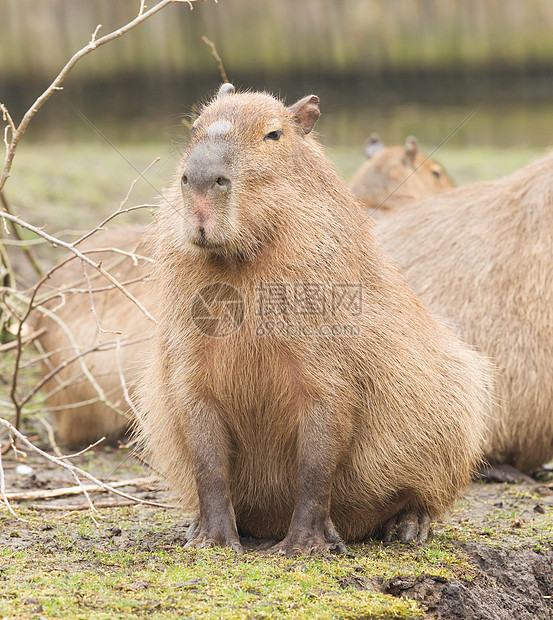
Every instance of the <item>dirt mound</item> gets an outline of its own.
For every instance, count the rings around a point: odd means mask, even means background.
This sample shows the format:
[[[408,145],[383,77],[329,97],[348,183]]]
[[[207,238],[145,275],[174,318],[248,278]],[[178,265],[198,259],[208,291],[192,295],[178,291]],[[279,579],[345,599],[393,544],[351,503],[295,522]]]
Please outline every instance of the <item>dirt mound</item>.
[[[415,577],[397,576],[382,583],[384,593],[418,600],[424,610],[440,618],[471,620],[510,620],[514,618],[518,620],[541,618],[553,618],[553,549],[502,549],[476,543],[460,543],[461,547],[481,573],[473,580],[448,580],[427,575]]]

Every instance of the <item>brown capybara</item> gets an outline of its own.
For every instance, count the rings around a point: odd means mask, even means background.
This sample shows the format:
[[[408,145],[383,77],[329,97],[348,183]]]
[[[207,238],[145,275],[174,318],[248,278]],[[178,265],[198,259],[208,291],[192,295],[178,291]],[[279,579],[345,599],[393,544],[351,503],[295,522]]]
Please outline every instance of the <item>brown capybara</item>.
[[[188,546],[228,545],[241,551],[239,534],[283,539],[272,551],[288,554],[345,550],[341,540],[359,541],[383,528],[386,539],[395,531],[403,541],[426,539],[429,521],[443,513],[468,481],[480,454],[492,398],[489,362],[460,341],[423,307],[376,243],[366,213],[350,193],[310,132],[319,116],[318,97],[308,96],[289,107],[267,93],[237,93],[226,83],[213,101],[203,108],[164,203],[159,207],[152,235],[157,319],[155,343],[139,389],[139,429],[152,464],[166,479],[185,509],[200,511],[190,531]],[[355,231],[360,238],[356,244],[348,240]]]
[[[499,391],[503,405],[501,413],[492,423],[486,450],[487,459],[493,464],[507,464],[528,473],[553,458],[553,287],[550,282],[553,271],[553,152],[543,158],[504,178],[489,182],[476,183],[415,204],[407,210],[379,223],[378,238],[403,270],[414,289],[434,312],[452,323],[463,338],[495,361],[500,370]]]
[[[54,272],[40,289],[39,295],[62,292],[44,305],[56,318],[38,313],[35,327],[47,328],[38,340],[47,357],[41,366],[44,378],[59,365],[65,365],[60,372],[47,381],[43,389],[47,397],[47,405],[56,418],[59,441],[66,445],[76,447],[90,444],[104,436],[110,441],[120,437],[128,427],[131,410],[125,399],[121,384],[120,369],[131,395],[134,388],[135,375],[140,363],[140,353],[144,348],[144,341],[153,331],[153,324],[137,306],[94,269],[86,265],[97,318],[103,330],[109,330],[99,338],[97,321],[91,309],[90,295],[80,259],[73,259]],[[144,280],[151,272],[151,262],[108,250],[113,248],[145,255],[141,245],[145,227],[127,226],[97,233],[78,247],[96,261],[101,261],[104,267],[136,297],[148,307],[148,292],[153,283]],[[96,346],[100,342],[104,346],[79,358],[79,353]],[[120,343],[119,348],[115,347],[116,340]]]
[[[454,183],[442,167],[435,161],[427,157],[419,151],[417,140],[411,136],[406,139],[405,146],[396,146],[386,147],[377,134],[372,134],[365,144],[365,152],[367,160],[356,173],[351,181],[350,188],[353,194],[364,203],[372,219],[379,219],[404,208],[415,200],[442,193],[454,187]]]

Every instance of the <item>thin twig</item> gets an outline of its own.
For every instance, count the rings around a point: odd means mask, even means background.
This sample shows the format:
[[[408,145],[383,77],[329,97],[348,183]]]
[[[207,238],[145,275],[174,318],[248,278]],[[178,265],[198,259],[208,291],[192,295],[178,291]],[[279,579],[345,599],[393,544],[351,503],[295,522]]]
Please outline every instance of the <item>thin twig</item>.
[[[105,219],[97,226],[92,230],[85,233],[78,239],[72,243],[73,247],[79,244],[99,230],[103,230],[103,227],[110,221],[119,215],[129,213],[137,210],[146,208],[150,209],[154,209],[158,207],[158,205],[143,204],[131,207],[123,208],[118,209]],[[122,206],[128,198],[133,186],[140,179],[135,179],[132,183],[126,198],[122,203]],[[157,161],[161,158],[158,157],[144,172],[144,173]]]
[[[123,390],[125,400],[131,409],[135,416],[135,418],[138,418],[138,412],[135,406],[130,397],[128,390],[127,385],[122,369],[120,355],[120,341],[117,341],[115,350],[117,366],[118,370],[120,383]]]
[[[43,334],[47,329],[43,327],[29,334],[23,338],[21,344],[27,344],[33,341],[38,337]],[[0,353],[8,351],[17,347],[18,345],[17,341],[12,341],[12,342],[0,345]]]
[[[49,499],[68,496],[79,495],[83,493],[94,492],[92,493],[108,492],[110,489],[99,488],[95,485],[81,485],[77,486],[65,487],[54,489],[26,491],[21,491],[3,494],[2,497],[15,501],[21,501],[43,499]],[[149,476],[125,480],[121,480],[110,482],[110,488],[116,488],[130,486],[147,486],[150,488],[155,481],[153,477]]]
[[[63,458],[63,454],[56,441],[53,428],[47,420],[43,416],[39,416],[38,419],[42,423],[46,430],[52,447],[54,452],[60,459]],[[88,505],[92,513],[97,512],[97,511],[87,490],[75,472],[70,473],[79,486],[81,492],[85,497]],[[92,514],[90,516],[96,527],[100,526]]]
[[[82,511],[88,509],[87,505],[83,503],[79,504],[63,505],[57,505],[53,504],[51,505],[33,504],[26,507],[30,509],[38,511],[62,511],[66,513],[57,518],[64,518],[74,512]],[[122,501],[102,502],[96,502],[95,505],[96,509],[130,506],[135,505],[135,502],[127,500]]]
[[[203,35],[201,38],[204,43],[210,47],[212,54],[216,60],[220,75],[224,83],[229,82],[222,60],[218,53],[215,45],[207,36]]]
[[[0,495],[1,499],[4,503],[11,514],[17,519],[26,522],[27,520],[22,518],[17,515],[11,506],[8,497],[6,496],[5,483],[4,469],[2,463],[2,449],[0,449]]]
[[[6,137],[7,149],[4,166],[0,179],[0,190],[2,190],[9,175],[18,144],[29,124],[38,111],[56,90],[60,90],[65,79],[74,66],[85,56],[99,47],[123,35],[143,22],[168,5],[182,0],[162,0],[149,10],[141,12],[131,21],[122,27],[98,39],[95,36],[100,28],[97,28],[88,44],[73,55],[71,59],[64,66],[50,85],[36,100],[28,110],[17,127],[11,118],[6,107],[2,105],[3,116],[8,122],[12,133],[9,142]],[[192,0],[185,0],[191,7]]]
[[[70,471],[74,471],[80,476],[86,478],[100,487],[119,496],[141,504],[164,508],[176,508],[177,506],[155,502],[138,498],[118,490],[94,477],[89,473],[73,465],[45,452],[36,446],[7,420],[0,418],[0,425],[2,425],[30,449],[40,455],[44,458]]]
[[[101,266],[101,263],[96,263],[83,253],[72,245],[50,235],[41,229],[29,224],[20,218],[4,212],[0,212],[0,217],[14,222],[20,226],[29,230],[46,239],[55,246],[59,245],[74,253],[79,258],[97,270],[107,279],[111,282],[143,312],[146,317],[155,323],[155,320],[142,304],[131,294],[108,272]]]
[[[30,247],[23,245],[21,248],[36,274],[40,277],[42,277],[44,273],[34,252]],[[4,210],[8,213],[12,213],[4,191],[0,191],[0,199]],[[19,242],[23,242],[25,241],[17,228],[13,222],[10,222],[11,231]]]

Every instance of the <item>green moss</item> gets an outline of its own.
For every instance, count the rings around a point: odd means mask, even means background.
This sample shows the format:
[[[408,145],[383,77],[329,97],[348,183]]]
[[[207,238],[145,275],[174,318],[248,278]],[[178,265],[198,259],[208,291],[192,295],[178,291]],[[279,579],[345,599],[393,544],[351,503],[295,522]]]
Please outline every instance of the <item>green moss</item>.
[[[432,575],[447,579],[460,578],[471,579],[474,571],[463,554],[446,539],[434,538],[425,546],[383,546],[375,542],[350,547],[347,557],[285,559],[250,550],[241,556],[227,550],[184,550],[182,541],[174,541],[175,528],[179,527],[181,515],[176,512],[131,507],[101,511],[100,530],[83,514],[57,519],[29,510],[21,512],[30,522],[24,525],[7,518],[1,526],[0,532],[21,530],[23,549],[5,547],[1,549],[0,615],[10,617],[23,617],[34,606],[41,605],[44,618],[116,617],[211,618],[419,618],[423,614],[416,601],[398,598],[375,591],[379,583],[396,575]],[[122,529],[121,536],[110,536],[113,526]]]

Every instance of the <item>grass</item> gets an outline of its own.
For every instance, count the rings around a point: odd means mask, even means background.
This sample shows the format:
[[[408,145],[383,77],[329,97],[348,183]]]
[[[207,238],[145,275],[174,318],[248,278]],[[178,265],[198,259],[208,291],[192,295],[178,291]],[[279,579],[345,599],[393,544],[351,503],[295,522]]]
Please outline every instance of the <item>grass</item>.
[[[38,512],[19,506],[18,511],[29,523],[18,522],[4,513],[0,518],[0,618],[44,617],[49,618],[191,618],[203,620],[258,618],[423,618],[424,610],[416,600],[384,594],[386,581],[398,577],[433,577],[445,581],[455,580],[467,584],[481,579],[480,569],[473,565],[459,545],[465,540],[505,549],[532,548],[537,551],[551,548],[552,538],[550,508],[543,514],[527,514],[538,496],[509,487],[473,485],[469,498],[459,502],[445,524],[437,525],[427,545],[383,546],[375,541],[349,547],[346,557],[281,558],[250,550],[241,556],[225,549],[189,550],[183,548],[186,523],[177,511],[135,506],[101,509],[99,530],[84,513],[56,513]],[[513,527],[514,520],[523,516],[523,527]],[[481,489],[490,496],[482,500]],[[505,504],[505,508],[494,508],[497,503]]]
[[[445,540],[435,539],[425,547],[382,547],[377,542],[353,547],[345,558],[310,558],[286,559],[249,551],[242,557],[226,550],[184,550],[181,542],[166,544],[180,516],[174,513],[151,510],[144,524],[144,508],[115,508],[103,514],[101,529],[97,531],[89,519],[81,515],[58,519],[23,509],[22,514],[30,520],[23,539],[31,545],[15,550],[4,545],[1,551],[0,616],[23,618],[40,606],[43,617],[60,618],[126,618],[130,617],[215,619],[254,618],[422,618],[422,611],[415,601],[375,592],[373,585],[397,575],[435,575],[445,579],[474,577],[475,572],[462,553]],[[6,517],[0,524],[0,531],[14,533],[11,542],[17,544],[21,525]],[[109,538],[114,526],[123,529],[123,535]]]

